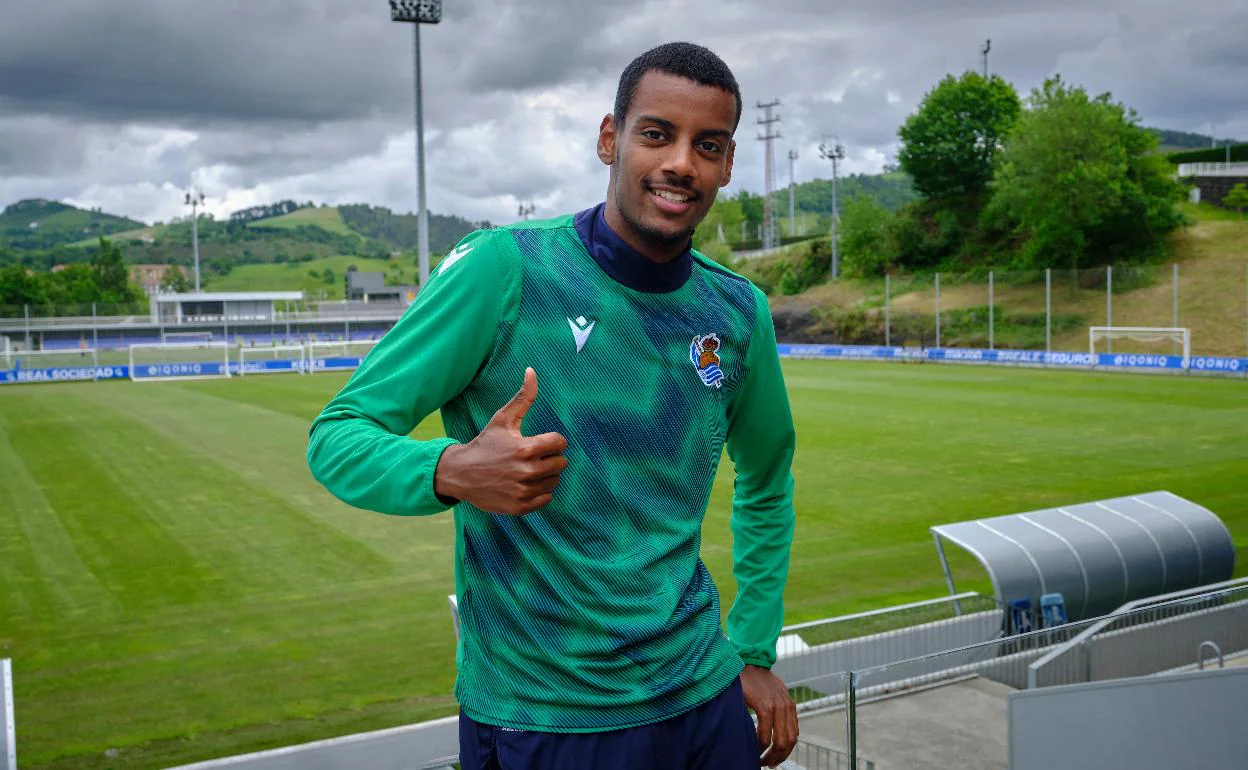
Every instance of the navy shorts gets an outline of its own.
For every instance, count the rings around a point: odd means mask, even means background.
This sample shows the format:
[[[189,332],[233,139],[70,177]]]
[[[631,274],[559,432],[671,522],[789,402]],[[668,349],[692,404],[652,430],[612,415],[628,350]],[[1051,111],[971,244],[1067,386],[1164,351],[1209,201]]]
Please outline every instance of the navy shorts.
[[[461,770],[759,770],[761,750],[754,723],[745,705],[741,684],[738,678],[724,692],[697,708],[664,721],[625,729],[591,733],[556,733],[516,730],[480,724],[461,712],[459,720]]]

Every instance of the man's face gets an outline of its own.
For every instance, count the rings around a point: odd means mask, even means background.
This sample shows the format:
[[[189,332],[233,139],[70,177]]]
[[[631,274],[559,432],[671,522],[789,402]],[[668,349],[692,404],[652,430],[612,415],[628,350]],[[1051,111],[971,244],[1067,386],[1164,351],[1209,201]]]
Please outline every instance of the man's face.
[[[725,90],[666,73],[651,70],[641,78],[622,126],[609,115],[602,120],[597,152],[603,163],[611,166],[611,180],[608,195],[608,222],[617,230],[622,220],[624,231],[618,233],[641,251],[669,251],[678,247],[683,250],[697,225],[707,215],[719,188],[729,184],[735,143],[731,138],[736,116],[736,98]],[[620,218],[613,222],[612,207]]]

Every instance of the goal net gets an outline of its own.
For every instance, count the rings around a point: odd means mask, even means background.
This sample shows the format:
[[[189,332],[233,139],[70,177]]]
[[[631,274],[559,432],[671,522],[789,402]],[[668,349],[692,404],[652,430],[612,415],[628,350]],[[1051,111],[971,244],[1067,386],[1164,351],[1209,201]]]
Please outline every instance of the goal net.
[[[1107,348],[1113,340],[1129,340],[1139,343],[1171,343],[1168,351],[1154,345],[1147,352],[1162,353],[1179,352],[1182,357],[1182,367],[1187,368],[1190,357],[1190,329],[1174,327],[1114,327],[1094,326],[1089,328],[1089,352],[1094,355],[1098,353],[1098,342],[1104,340]]]
[[[8,369],[27,372],[33,379],[64,380],[93,380],[98,378],[99,364],[97,351],[92,348],[67,348],[61,349],[28,351],[24,350],[9,350],[0,356],[0,369]]]
[[[312,342],[307,344],[307,366],[310,371],[352,370],[358,367],[376,344],[375,340],[362,341]]]
[[[208,331],[197,331],[171,332],[162,330],[161,335],[162,344],[205,343],[214,342],[213,332]]]
[[[239,348],[237,371],[238,375],[277,373],[303,373],[306,369],[306,351],[303,345],[275,345],[254,347],[243,346]]]
[[[165,343],[133,344],[129,346],[129,375],[131,380],[138,381],[174,379],[188,379],[230,376],[230,346],[222,342],[201,342],[197,343]]]

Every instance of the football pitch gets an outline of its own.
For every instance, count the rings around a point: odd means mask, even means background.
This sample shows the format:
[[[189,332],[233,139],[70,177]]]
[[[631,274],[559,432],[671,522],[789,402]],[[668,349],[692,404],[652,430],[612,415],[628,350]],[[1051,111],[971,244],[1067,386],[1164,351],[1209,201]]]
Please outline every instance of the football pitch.
[[[452,591],[452,517],[390,518],[341,505],[313,481],[304,461],[307,426],[347,375],[323,374],[137,384],[121,382],[11,386],[0,390],[0,656],[13,658],[19,759],[24,769],[155,768],[453,714],[454,640],[445,596]],[[928,525],[1164,489],[1209,507],[1229,525],[1237,547],[1237,575],[1248,575],[1248,384],[1241,380],[928,365],[787,361],[784,367],[799,431],[795,470],[798,525],[786,602],[789,623],[942,595],[946,590]],[[732,468],[725,458],[705,522],[703,556],[728,608],[734,591],[728,521]],[[974,589],[987,582],[965,561],[955,566]],[[425,438],[441,432],[435,415],[416,431]]]

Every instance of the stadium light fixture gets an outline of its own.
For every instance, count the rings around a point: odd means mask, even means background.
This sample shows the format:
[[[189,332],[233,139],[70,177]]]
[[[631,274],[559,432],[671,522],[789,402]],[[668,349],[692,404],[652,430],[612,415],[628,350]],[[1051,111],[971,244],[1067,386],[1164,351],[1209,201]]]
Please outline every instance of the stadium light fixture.
[[[195,285],[195,292],[199,293],[201,289],[200,274],[200,263],[197,228],[198,208],[204,204],[205,196],[201,190],[187,191],[185,198],[185,204],[192,207],[192,230]]]
[[[425,174],[420,43],[420,24],[439,24],[442,16],[442,0],[389,0],[392,22],[412,23],[414,46],[415,117],[416,141],[416,169],[418,202],[418,259],[419,281],[422,288],[427,281],[429,274],[429,248]]]
[[[846,157],[844,147],[839,142],[829,147],[824,141],[819,146],[820,155],[822,159],[831,160],[833,168],[832,211],[831,242],[832,251],[831,272],[831,279],[836,280],[839,276],[839,215],[838,192],[838,163]]]

